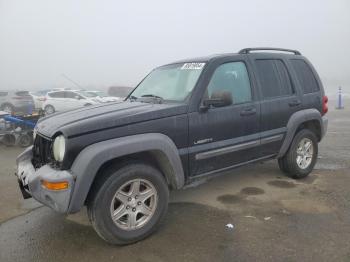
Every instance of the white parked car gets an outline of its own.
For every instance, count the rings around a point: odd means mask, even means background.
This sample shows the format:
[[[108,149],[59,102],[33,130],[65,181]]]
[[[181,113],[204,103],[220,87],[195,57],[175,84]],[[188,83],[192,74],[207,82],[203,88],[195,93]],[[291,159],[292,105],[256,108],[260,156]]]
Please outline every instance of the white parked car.
[[[75,109],[81,107],[99,104],[100,102],[92,97],[88,97],[83,91],[77,90],[64,90],[58,91],[47,92],[46,99],[43,104],[42,107],[46,114],[51,114],[55,112],[65,111]]]
[[[53,90],[39,90],[41,91],[30,92],[30,94],[32,97],[34,101],[35,107],[35,109],[42,109],[43,104],[46,98],[47,93]]]
[[[88,94],[90,96],[95,98],[99,101],[103,103],[108,102],[114,102],[123,101],[123,98],[117,97],[109,96],[105,93],[102,91],[85,91],[84,93]]]

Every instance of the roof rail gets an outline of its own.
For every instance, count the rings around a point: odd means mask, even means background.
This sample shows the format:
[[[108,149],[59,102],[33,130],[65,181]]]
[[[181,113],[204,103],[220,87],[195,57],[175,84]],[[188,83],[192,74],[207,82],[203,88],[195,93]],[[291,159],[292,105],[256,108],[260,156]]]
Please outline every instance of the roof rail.
[[[290,52],[295,54],[296,55],[301,55],[301,53],[300,52],[296,50],[280,48],[264,47],[260,47],[256,48],[245,48],[239,51],[239,54],[247,54],[251,52],[252,51],[270,51],[277,51]]]

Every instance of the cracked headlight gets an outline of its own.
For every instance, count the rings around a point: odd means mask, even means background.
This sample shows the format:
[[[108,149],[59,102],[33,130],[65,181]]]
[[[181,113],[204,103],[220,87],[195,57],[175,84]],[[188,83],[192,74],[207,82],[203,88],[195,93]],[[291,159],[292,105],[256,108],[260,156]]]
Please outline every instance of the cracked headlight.
[[[61,162],[63,161],[65,153],[65,139],[63,135],[59,135],[61,136],[56,137],[53,144],[53,154],[56,161]]]

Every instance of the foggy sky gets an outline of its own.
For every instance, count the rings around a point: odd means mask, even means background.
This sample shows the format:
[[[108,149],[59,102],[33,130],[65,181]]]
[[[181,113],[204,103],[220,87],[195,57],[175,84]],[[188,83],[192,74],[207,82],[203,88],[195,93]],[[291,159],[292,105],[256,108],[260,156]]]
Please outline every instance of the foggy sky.
[[[0,89],[43,89],[61,86],[75,87],[61,76],[65,74],[83,86],[96,88],[114,85],[135,85],[155,66],[185,58],[227,52],[236,52],[244,47],[265,46],[281,47],[297,49],[310,59],[318,71],[326,86],[347,85],[350,90],[350,14],[350,0],[287,1],[257,0],[223,1],[177,0],[119,1],[59,0],[55,1],[39,0],[0,0]]]

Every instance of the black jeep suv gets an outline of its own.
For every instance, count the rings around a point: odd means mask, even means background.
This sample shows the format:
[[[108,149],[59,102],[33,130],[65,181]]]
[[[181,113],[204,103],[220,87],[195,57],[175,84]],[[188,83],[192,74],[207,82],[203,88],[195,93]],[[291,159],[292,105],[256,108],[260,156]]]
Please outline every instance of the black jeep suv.
[[[327,130],[327,100],[319,77],[309,61],[296,50],[264,48],[246,48],[235,54],[225,54],[180,61],[156,68],[131,92],[124,102],[103,104],[48,116],[39,121],[36,127],[34,144],[17,158],[17,176],[24,197],[31,197],[61,213],[75,213],[87,204],[88,214],[94,228],[101,237],[110,243],[121,244],[131,243],[144,238],[152,233],[165,215],[168,203],[169,189],[179,189],[199,177],[209,176],[245,164],[268,159],[276,158],[281,170],[292,178],[303,178],[311,172],[317,159],[318,144]],[[274,52],[260,52],[270,50]]]

